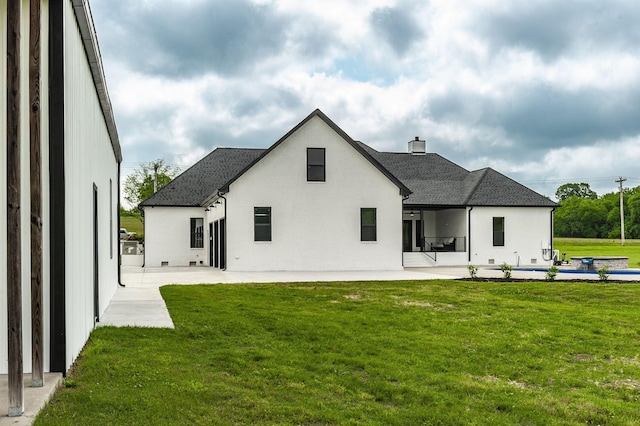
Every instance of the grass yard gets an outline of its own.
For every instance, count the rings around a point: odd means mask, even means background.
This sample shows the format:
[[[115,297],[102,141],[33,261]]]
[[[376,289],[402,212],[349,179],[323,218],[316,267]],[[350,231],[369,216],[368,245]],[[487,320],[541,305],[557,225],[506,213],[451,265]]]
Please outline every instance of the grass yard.
[[[568,283],[494,283],[453,281],[385,282],[175,286],[161,288],[177,329],[96,328],[66,384],[37,418],[35,425],[66,424],[90,425],[191,424],[238,425],[242,424],[429,425],[585,425],[638,425],[640,410],[640,287],[633,284]]]
[[[120,227],[127,229],[128,232],[134,232],[138,236],[144,236],[144,231],[143,224],[139,217],[133,216],[120,216]]]
[[[588,239],[566,238],[554,238],[554,248],[559,250],[561,254],[567,253],[566,259],[569,260],[573,256],[625,256],[629,257],[629,268],[640,268],[640,240],[625,240],[625,244],[623,247],[620,240],[608,239]]]

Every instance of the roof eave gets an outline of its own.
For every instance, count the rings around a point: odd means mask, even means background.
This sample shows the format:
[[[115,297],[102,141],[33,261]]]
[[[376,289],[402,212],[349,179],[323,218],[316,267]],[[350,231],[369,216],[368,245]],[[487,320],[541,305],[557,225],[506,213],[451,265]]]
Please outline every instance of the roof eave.
[[[107,88],[100,51],[91,12],[88,0],[73,0],[73,5],[74,11],[91,71],[94,83],[109,136],[114,154],[118,163],[122,163],[122,153],[111,103]]]

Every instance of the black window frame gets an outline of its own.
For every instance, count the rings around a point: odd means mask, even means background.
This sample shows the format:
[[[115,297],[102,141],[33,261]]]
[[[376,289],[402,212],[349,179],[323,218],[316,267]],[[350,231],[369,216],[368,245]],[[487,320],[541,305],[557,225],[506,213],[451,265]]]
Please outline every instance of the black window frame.
[[[307,148],[307,182],[326,182],[326,148]],[[321,160],[312,154],[318,152],[322,152],[322,160]]]
[[[254,242],[272,242],[272,207],[254,207]],[[266,216],[267,220],[261,222],[259,219],[265,218]]]
[[[505,217],[493,217],[492,225],[493,235],[493,247],[505,247]]]
[[[204,248],[204,218],[190,218],[190,248],[197,249]],[[198,227],[198,220],[200,224]]]
[[[377,241],[377,208],[360,208],[360,214],[361,242],[373,242]],[[365,221],[366,215],[364,214],[369,212],[373,212],[373,223],[366,223]]]

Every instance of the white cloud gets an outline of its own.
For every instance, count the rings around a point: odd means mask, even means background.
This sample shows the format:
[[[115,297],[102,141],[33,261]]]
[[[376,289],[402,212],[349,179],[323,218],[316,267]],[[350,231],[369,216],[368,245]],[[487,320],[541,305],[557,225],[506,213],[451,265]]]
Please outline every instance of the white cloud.
[[[618,175],[638,176],[640,121],[640,58],[637,51],[640,35],[635,22],[640,15],[638,2],[614,0],[608,3],[559,3],[547,0],[520,3],[504,0],[453,0],[445,2],[394,0],[308,2],[293,0],[195,0],[189,1],[161,0],[132,3],[121,0],[92,0],[92,7],[126,162],[149,161],[159,157],[185,168],[216,146],[268,146],[318,106],[349,134],[379,149],[405,151],[406,141],[417,135],[427,140],[430,148],[469,169],[490,166],[550,196],[563,183],[579,179],[606,187]]]

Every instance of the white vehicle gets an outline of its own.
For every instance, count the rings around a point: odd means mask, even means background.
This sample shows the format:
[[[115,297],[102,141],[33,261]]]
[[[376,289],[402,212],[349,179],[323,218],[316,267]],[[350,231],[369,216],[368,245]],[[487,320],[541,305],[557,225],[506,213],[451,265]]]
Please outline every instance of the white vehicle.
[[[121,240],[126,240],[132,237],[133,235],[133,233],[128,232],[127,229],[123,228],[120,228],[120,232],[119,230]]]

